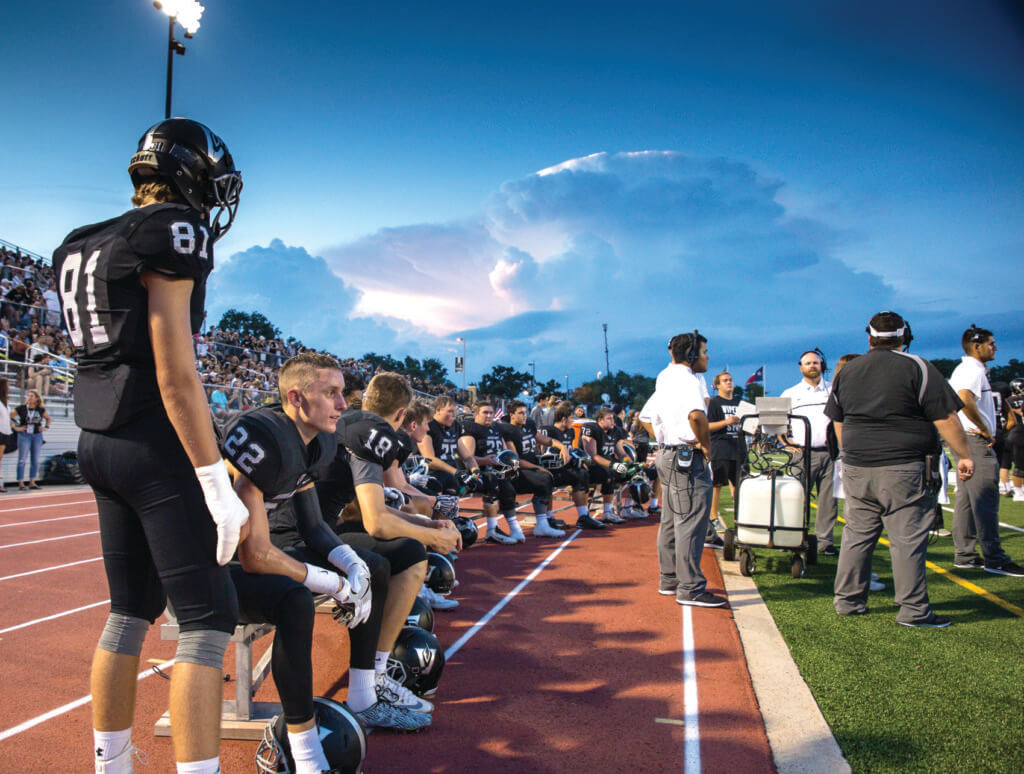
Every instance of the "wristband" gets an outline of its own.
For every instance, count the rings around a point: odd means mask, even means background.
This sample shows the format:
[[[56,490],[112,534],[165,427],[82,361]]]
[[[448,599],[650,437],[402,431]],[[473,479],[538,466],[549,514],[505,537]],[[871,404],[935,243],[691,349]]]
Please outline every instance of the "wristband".
[[[315,593],[328,594],[332,594],[336,593],[339,587],[340,580],[336,573],[314,565],[306,563],[307,575],[302,584]]]
[[[337,546],[328,553],[327,558],[330,563],[348,574],[353,564],[358,563],[362,561],[356,552],[349,546],[343,544]]]
[[[204,498],[208,500],[220,500],[230,497],[234,492],[224,459],[218,459],[215,463],[195,468],[195,472],[204,494]]]

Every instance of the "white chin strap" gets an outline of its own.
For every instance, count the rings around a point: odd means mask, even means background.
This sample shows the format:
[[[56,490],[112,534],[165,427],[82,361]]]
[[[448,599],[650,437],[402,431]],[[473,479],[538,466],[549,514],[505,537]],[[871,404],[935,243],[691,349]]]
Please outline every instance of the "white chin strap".
[[[905,328],[901,327],[894,331],[878,331],[869,325],[869,332],[872,337],[879,338],[902,338],[904,334]]]

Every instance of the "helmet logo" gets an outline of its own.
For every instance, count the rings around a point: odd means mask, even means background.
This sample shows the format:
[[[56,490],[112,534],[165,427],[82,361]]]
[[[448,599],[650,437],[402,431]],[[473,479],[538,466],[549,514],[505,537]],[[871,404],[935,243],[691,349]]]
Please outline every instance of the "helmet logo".
[[[430,671],[434,658],[433,649],[417,647],[412,649],[416,657],[418,663],[421,669]]]

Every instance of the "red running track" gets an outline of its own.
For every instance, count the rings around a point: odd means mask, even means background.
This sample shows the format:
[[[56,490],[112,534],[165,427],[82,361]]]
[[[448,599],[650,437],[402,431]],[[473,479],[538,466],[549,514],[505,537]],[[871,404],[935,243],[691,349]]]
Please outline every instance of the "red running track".
[[[457,564],[459,609],[437,615],[437,637],[448,650],[504,599],[506,604],[452,654],[441,681],[432,728],[416,735],[371,734],[366,769],[371,772],[655,772],[774,772],[774,766],[730,610],[691,609],[698,723],[685,725],[688,708],[684,700],[683,609],[657,593],[656,523],[646,519],[599,532],[569,533],[565,539],[532,539],[519,546],[478,545],[464,552]],[[89,661],[108,608],[104,604],[0,634],[0,761],[0,769],[23,772],[90,771],[91,712],[87,701],[15,734],[17,727],[87,697]],[[97,521],[87,491],[45,492],[0,499],[0,577],[99,557],[99,539],[94,535],[4,549],[5,545],[94,531]],[[93,561],[0,582],[0,630],[107,599],[102,563]],[[154,675],[140,680],[133,742],[148,754],[150,763],[143,771],[174,771],[170,739],[153,737],[152,726],[167,707],[167,682]],[[326,616],[318,616],[314,644],[316,693],[344,699],[348,650],[346,633]],[[224,741],[220,752],[224,772],[252,772],[255,743]],[[161,642],[155,626],[143,647],[142,668],[174,657],[174,642]],[[724,593],[718,566],[708,549],[702,565],[712,591]],[[562,545],[563,549],[514,596],[507,596]],[[268,680],[256,699],[276,699],[272,680]],[[256,645],[256,656],[270,643],[267,636]],[[225,698],[233,698],[234,684],[225,684]],[[234,674],[233,657],[228,653],[227,672]]]

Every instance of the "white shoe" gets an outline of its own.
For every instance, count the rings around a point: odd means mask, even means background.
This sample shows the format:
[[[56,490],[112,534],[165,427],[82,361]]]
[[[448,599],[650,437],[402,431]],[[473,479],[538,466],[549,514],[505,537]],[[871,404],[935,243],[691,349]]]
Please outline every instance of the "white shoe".
[[[875,572],[871,572],[870,576],[870,580],[873,581],[880,581],[880,577],[877,572],[876,574]]]
[[[1015,491],[1013,495],[1012,502],[1024,502],[1024,491]]]
[[[872,592],[879,592],[884,590],[885,588],[884,584],[879,581],[871,580],[869,583],[869,590]]]
[[[620,509],[620,515],[628,519],[642,519],[647,517],[647,513],[638,507],[631,506]]]
[[[537,525],[534,528],[532,534],[537,537],[563,537],[566,533],[559,529],[553,528],[545,518],[543,521],[538,521]]]
[[[526,543],[526,538],[521,528],[518,523],[510,527],[510,532],[509,536],[513,541],[515,543]]]
[[[601,520],[607,523],[620,524],[626,522],[626,519],[617,514],[613,511],[609,511],[601,513]]]
[[[394,705],[405,708],[417,713],[430,713],[435,709],[432,703],[418,696],[385,673],[375,673],[375,688],[379,700],[386,701]]]
[[[504,534],[496,530],[488,530],[485,537],[485,542],[491,543],[495,543],[503,545],[513,545],[518,542],[511,536]]]
[[[112,758],[105,761],[95,760],[95,774],[132,774],[134,770],[133,759],[143,766],[148,765],[148,756],[141,750],[129,742],[123,750]]]
[[[459,606],[459,601],[445,597],[438,594],[428,587],[424,585],[418,593],[418,596],[424,600],[432,609],[442,611],[451,610]]]

